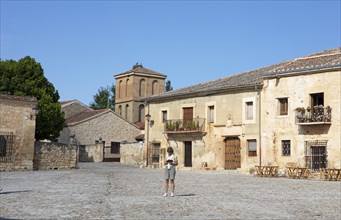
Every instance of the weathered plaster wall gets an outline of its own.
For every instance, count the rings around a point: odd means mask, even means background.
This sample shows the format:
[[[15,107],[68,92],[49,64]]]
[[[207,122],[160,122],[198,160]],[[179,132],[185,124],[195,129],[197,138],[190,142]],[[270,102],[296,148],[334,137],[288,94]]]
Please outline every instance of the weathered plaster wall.
[[[101,142],[100,144],[86,145],[80,145],[79,148],[79,161],[82,162],[102,162],[103,160],[103,145]]]
[[[127,144],[121,143],[120,152],[120,162],[123,164],[140,166],[140,165],[144,164],[143,155],[143,143],[141,142],[137,142],[133,143],[125,143]]]
[[[225,147],[224,140],[226,136],[237,136],[241,141],[241,160],[242,168],[253,166],[258,163],[258,157],[249,157],[246,140],[250,139],[254,139],[258,140],[258,96],[255,90],[236,93],[227,93],[216,95],[200,97],[179,99],[174,101],[166,101],[149,104],[149,113],[152,117],[151,118],[154,122],[149,129],[149,141],[161,144],[161,148],[165,149],[169,146],[172,146],[179,161],[179,168],[184,168],[184,141],[192,141],[192,169],[201,169],[203,162],[207,162],[209,168],[225,169]],[[164,133],[164,123],[162,123],[162,111],[168,111],[168,120],[175,119],[183,119],[183,107],[193,107],[193,118],[206,118],[204,136],[187,134],[181,135],[169,136],[167,142],[167,137]],[[244,117],[245,112],[244,105],[246,100],[253,100],[255,112],[253,121],[246,121]],[[215,123],[208,123],[208,106],[214,106],[215,112]],[[225,128],[228,123],[228,115],[232,116],[232,124],[229,128]]]
[[[273,79],[264,81],[264,86],[262,94],[263,103],[262,104],[263,114],[262,137],[262,160],[264,164],[269,163],[275,163],[284,168],[289,163],[295,163],[301,166],[305,166],[305,141],[320,140],[328,140],[327,147],[328,159],[328,167],[341,167],[341,145],[340,136],[341,132],[340,128],[341,114],[340,110],[341,104],[340,98],[341,90],[341,71],[334,71],[332,72],[322,72],[315,74],[300,75],[296,76]],[[332,107],[332,118],[331,125],[315,125],[303,126],[295,124],[295,109],[298,107],[306,107],[311,105],[310,100],[310,94],[315,93],[324,93],[324,105]],[[288,97],[288,116],[279,116],[277,112],[277,98]],[[291,140],[291,156],[282,156],[281,140]]]

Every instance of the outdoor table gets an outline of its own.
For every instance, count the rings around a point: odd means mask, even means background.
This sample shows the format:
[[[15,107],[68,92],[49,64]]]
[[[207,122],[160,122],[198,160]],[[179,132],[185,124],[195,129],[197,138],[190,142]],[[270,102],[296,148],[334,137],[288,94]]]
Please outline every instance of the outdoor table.
[[[321,170],[321,174],[323,175],[325,180],[332,180],[341,181],[341,169],[333,168],[322,168]]]
[[[286,167],[286,172],[289,178],[303,178],[307,179],[309,177],[310,173],[310,172],[309,168],[301,167]]]
[[[255,166],[256,170],[256,175],[260,176],[269,177],[274,177],[278,175],[278,166]]]

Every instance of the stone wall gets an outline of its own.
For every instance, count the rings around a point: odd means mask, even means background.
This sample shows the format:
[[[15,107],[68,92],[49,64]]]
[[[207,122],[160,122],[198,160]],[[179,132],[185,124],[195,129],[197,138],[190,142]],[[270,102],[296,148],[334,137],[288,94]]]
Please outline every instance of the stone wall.
[[[141,142],[135,142],[133,143],[121,143],[120,152],[120,162],[123,164],[140,166],[140,165],[144,164],[143,155],[143,143]]]
[[[29,170],[33,170],[34,143],[35,139],[35,134],[36,118],[34,110],[38,101],[31,97],[23,97],[8,95],[0,95],[0,138],[3,143],[0,156],[0,171]]]
[[[35,151],[33,163],[33,169],[36,170],[60,169],[64,169],[77,168],[78,160],[78,145],[69,145],[57,143],[43,142],[35,142]]]
[[[84,145],[80,145],[79,148],[79,161],[82,162],[102,162],[103,160],[103,144],[101,143],[102,144]]]

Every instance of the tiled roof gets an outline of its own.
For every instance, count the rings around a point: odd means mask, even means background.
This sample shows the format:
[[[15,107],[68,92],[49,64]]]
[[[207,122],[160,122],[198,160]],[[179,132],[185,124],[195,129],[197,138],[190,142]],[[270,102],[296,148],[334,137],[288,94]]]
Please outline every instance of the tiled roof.
[[[17,101],[33,102],[37,102],[37,98],[28,96],[19,96],[4,94],[0,94],[0,99],[16,100]]]
[[[135,122],[137,123],[133,124],[142,130],[144,130],[145,124],[145,122]]]
[[[74,116],[67,119],[66,118],[66,123],[69,125],[75,124],[98,116],[111,111],[110,109],[102,109],[98,110],[94,110],[82,112]]]
[[[263,78],[263,73],[270,71],[280,66],[285,64],[286,62],[277,64],[242,73],[229,76],[221,78],[211,81],[198,84],[191,86],[178,89],[167,92],[157,96],[152,96],[145,99],[147,100],[151,100],[163,98],[172,97],[183,95],[195,94],[200,93],[210,93],[210,92],[214,93],[215,91],[232,88],[239,88],[258,85],[262,83]]]
[[[339,48],[334,48],[310,55],[303,57],[295,59],[287,63],[287,64],[266,73],[266,75],[282,74],[295,72],[299,72],[309,70],[321,69],[333,67],[341,66],[341,47],[337,47]]]
[[[145,68],[141,65],[135,64],[137,65],[134,65],[132,69],[122,73],[115,75],[115,77],[126,74],[131,73],[138,73],[136,74],[140,73],[147,74],[151,75],[158,76],[166,78],[167,76],[158,72]]]
[[[86,108],[86,109],[90,111],[94,110],[92,109],[83,103],[79,101],[77,99],[73,100],[62,101],[58,103],[61,105],[62,110],[66,108],[66,107],[75,103],[77,103],[82,106]]]
[[[69,104],[78,100],[65,100],[67,101],[63,101],[59,102],[61,106]]]
[[[144,134],[143,134],[136,136],[135,139],[138,140],[144,140]]]
[[[104,114],[108,113],[112,113],[122,120],[123,120],[135,127],[139,129],[141,129],[141,128],[134,124],[123,118],[119,115],[110,109],[106,109],[92,110],[92,109],[87,111],[81,112],[80,113],[76,115],[66,119],[66,123],[68,126],[72,126],[92,119]]]
[[[164,98],[174,98],[183,95],[197,94],[204,93],[213,93],[217,91],[225,89],[240,88],[250,86],[260,85],[262,82],[265,75],[284,71],[293,70],[306,69],[307,67],[322,68],[331,67],[334,65],[339,65],[340,67],[341,61],[340,48],[332,48],[334,49],[327,50],[307,56],[289,61],[283,62],[269,66],[260,68],[254,70],[241,73],[225,77],[211,81],[198,84],[170,91],[156,96],[152,96],[144,99],[148,101],[154,100],[158,100]]]

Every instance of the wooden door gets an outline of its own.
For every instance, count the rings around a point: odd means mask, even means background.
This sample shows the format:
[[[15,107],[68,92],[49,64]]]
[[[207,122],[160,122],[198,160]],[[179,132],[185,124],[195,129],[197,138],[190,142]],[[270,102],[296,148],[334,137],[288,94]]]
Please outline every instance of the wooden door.
[[[225,169],[236,169],[241,167],[241,162],[240,145],[240,141],[238,137],[229,137],[225,139]]]
[[[184,166],[187,167],[192,167],[192,142],[190,141],[185,141],[184,143],[185,147],[184,152]]]

